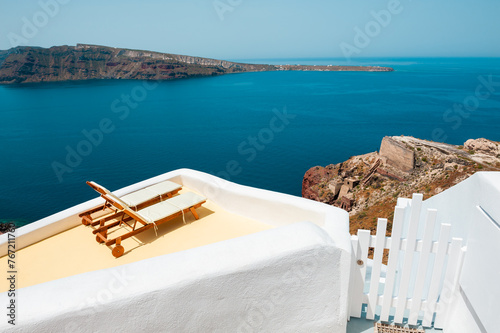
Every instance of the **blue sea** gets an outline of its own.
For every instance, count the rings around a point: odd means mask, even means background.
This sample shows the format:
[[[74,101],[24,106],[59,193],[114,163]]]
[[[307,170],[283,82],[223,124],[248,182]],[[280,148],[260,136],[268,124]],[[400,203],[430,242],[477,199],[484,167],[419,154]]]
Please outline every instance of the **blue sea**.
[[[352,156],[378,150],[383,136],[404,135],[462,145],[467,139],[483,137],[500,142],[500,59],[364,59],[351,64],[391,66],[395,72],[269,72],[234,74],[217,77],[197,78],[166,82],[118,81],[106,80],[0,86],[0,219],[13,219],[26,224],[95,197],[96,193],[84,183],[92,179],[112,190],[179,168],[190,168],[218,175],[237,183],[300,196],[303,175],[310,167],[342,162]],[[247,62],[297,64],[346,64],[342,59],[249,59]]]

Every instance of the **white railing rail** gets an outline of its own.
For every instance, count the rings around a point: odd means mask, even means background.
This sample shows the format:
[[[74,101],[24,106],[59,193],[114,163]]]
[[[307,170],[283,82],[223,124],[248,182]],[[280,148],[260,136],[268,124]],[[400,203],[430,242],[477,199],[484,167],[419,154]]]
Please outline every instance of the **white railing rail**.
[[[441,224],[437,241],[433,241],[436,222],[437,210],[428,208],[425,219],[420,219],[423,195],[414,193],[410,206],[396,206],[392,228],[391,237],[386,237],[387,219],[378,219],[376,235],[370,235],[370,230],[358,230],[357,235],[352,236],[353,257],[349,293],[350,303],[349,308],[351,317],[361,317],[363,304],[367,304],[366,319],[373,320],[377,314],[381,321],[416,325],[420,319],[422,326],[441,328],[446,318],[450,300],[457,286],[465,249],[462,245],[462,239],[454,238],[450,241],[451,225]],[[416,239],[420,221],[424,222],[422,239]],[[390,250],[387,266],[382,264],[384,249]],[[374,248],[373,259],[369,266],[368,259],[369,248]],[[404,228],[407,236],[403,237]],[[370,265],[371,270],[366,270]]]

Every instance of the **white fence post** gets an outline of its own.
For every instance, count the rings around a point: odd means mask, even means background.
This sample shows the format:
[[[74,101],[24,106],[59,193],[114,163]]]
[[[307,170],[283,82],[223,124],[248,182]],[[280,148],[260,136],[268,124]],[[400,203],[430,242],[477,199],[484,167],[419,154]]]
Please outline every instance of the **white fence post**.
[[[413,264],[414,252],[417,234],[423,195],[421,194],[414,194],[412,199],[410,221],[406,242],[406,248],[404,258],[403,268],[401,276],[400,285],[394,321],[397,323],[402,323],[405,310],[407,306],[407,297],[411,276]]]
[[[437,214],[437,210],[433,209],[429,209],[427,215],[423,243],[417,270],[417,278],[415,283],[415,287],[412,299],[413,299],[408,322],[411,325],[416,325],[417,322],[422,301],[422,297],[429,260],[430,254],[432,250],[432,239],[434,232],[435,223]]]
[[[396,207],[395,211],[391,236],[391,243],[387,270],[386,275],[386,280],[384,288],[383,301],[380,319],[383,321],[388,321],[393,297],[394,288],[396,280],[396,270],[399,259],[399,255],[401,246],[401,238],[405,212],[406,209],[402,207]]]
[[[354,257],[355,262],[353,263],[354,267],[354,274],[351,275],[351,280],[350,284],[353,285],[352,291],[350,297],[350,312],[352,317],[361,318],[362,306],[364,299],[364,287],[366,275],[366,270],[368,251],[370,240],[370,230],[358,230],[355,253],[356,251],[356,257]]]
[[[422,325],[427,327],[431,326],[432,321],[439,293],[439,288],[441,281],[441,276],[445,259],[446,252],[448,247],[448,241],[451,229],[451,225],[447,224],[442,224],[441,227],[438,246],[438,250],[435,258],[430,287],[425,308],[424,318]]]
[[[451,244],[451,249],[448,257],[448,261],[446,273],[442,290],[441,290],[434,326],[436,328],[442,328],[448,314],[449,305],[452,297],[458,286],[458,279],[461,268],[461,263],[463,259],[463,255],[461,247],[462,245],[462,239],[453,238]]]
[[[368,297],[368,302],[367,313],[366,318],[372,320],[374,317],[375,310],[377,305],[378,297],[380,275],[384,250],[384,246],[386,235],[387,219],[380,219],[379,217],[378,221],[373,262],[371,273],[370,286]]]

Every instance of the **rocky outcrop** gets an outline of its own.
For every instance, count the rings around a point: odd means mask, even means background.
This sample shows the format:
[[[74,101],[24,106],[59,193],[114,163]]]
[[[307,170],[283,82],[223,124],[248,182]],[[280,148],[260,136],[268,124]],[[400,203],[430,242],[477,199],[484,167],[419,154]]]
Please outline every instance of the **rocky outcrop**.
[[[333,205],[340,206],[342,201],[353,200],[353,198],[351,194],[353,189],[359,185],[360,181],[358,178],[349,177],[353,174],[353,170],[349,170],[345,168],[348,165],[342,163],[335,165],[330,165],[326,167],[315,166],[307,171],[303,179],[302,190],[302,196],[306,198]]]
[[[333,193],[329,186],[333,186],[333,192],[337,192],[340,191],[340,187],[334,181],[330,182],[332,180],[338,175],[339,168],[330,164],[329,166],[325,167],[316,166],[307,171],[303,178],[302,189],[302,196],[309,199],[333,204],[334,196],[328,193]],[[327,195],[325,198],[325,192]]]
[[[472,151],[476,153],[480,153],[496,157],[500,157],[500,145],[498,142],[494,142],[483,138],[477,139],[471,139],[467,140],[464,144],[464,149]]]
[[[0,51],[0,84],[97,79],[130,79],[153,80],[168,80],[199,76],[214,76],[230,73],[289,70],[328,71],[348,70],[367,71],[392,71],[392,68],[376,67],[330,66],[283,66],[256,64],[245,64],[213,59],[147,51],[123,49],[95,45],[77,44],[77,46],[57,46],[49,48],[31,47],[18,47],[5,51]]]
[[[337,206],[349,211],[351,218],[351,232],[355,233],[358,228],[375,230],[377,217],[387,218],[391,221],[395,203],[398,197],[409,197],[416,192],[423,193],[425,198],[435,195],[465,179],[477,171],[500,171],[500,156],[494,155],[500,145],[499,143],[483,139],[468,140],[464,147],[442,143],[428,141],[406,136],[383,138],[380,151],[352,157],[348,160],[338,164],[332,164],[326,167],[317,166],[308,170],[303,178],[302,191],[303,197]]]
[[[396,140],[389,137],[384,137],[381,144],[379,153],[380,157],[385,163],[390,165],[402,171],[409,172],[413,170],[415,166],[415,155],[414,151],[408,148]]]

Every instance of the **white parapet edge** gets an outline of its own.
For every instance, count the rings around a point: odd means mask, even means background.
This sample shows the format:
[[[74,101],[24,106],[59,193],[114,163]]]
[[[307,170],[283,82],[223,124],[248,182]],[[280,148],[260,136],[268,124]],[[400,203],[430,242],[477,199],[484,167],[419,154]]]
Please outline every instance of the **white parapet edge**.
[[[337,245],[350,252],[350,244],[348,214],[343,210],[318,202],[286,194],[244,186],[201,172],[189,169],[178,169],[134,184],[115,191],[119,197],[165,180],[171,180],[179,183],[200,193],[227,211],[260,221],[275,226],[282,226],[301,221],[309,221],[321,227],[328,227],[330,235]],[[81,221],[79,214],[98,205],[103,202],[101,198],[96,198],[72,207],[27,225],[16,230],[16,251],[79,225]],[[7,254],[7,235],[3,233],[0,237],[0,257]]]

